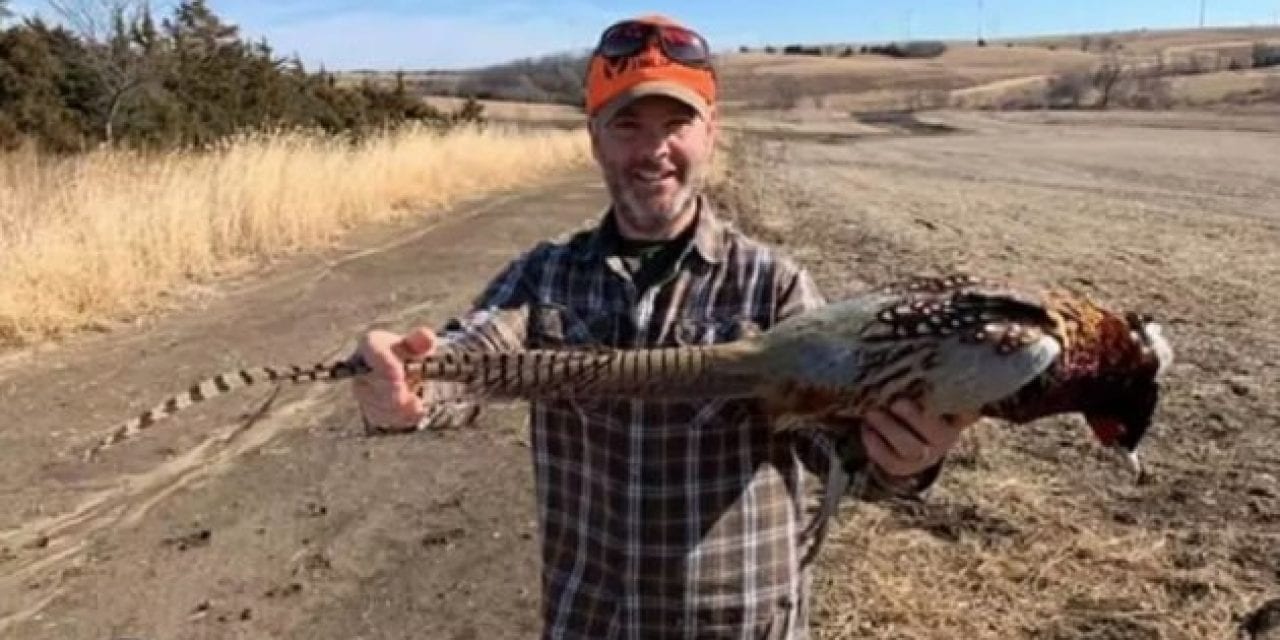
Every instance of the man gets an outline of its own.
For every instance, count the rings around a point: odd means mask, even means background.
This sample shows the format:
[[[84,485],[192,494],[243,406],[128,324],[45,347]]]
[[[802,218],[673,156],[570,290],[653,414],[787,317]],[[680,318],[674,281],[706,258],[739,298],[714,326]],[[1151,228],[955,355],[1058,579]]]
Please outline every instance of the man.
[[[357,384],[355,393],[368,421],[380,424],[412,425],[430,409],[407,388],[399,361],[440,349],[510,349],[599,345],[633,347],[704,344],[735,339],[751,328],[765,329],[786,317],[824,303],[806,271],[723,223],[702,193],[717,135],[716,84],[704,38],[664,17],[645,17],[616,24],[604,32],[590,64],[586,88],[591,146],[613,202],[597,227],[560,244],[542,243],[509,264],[488,286],[468,314],[452,322],[442,337],[422,328],[403,337],[375,330],[362,337],[361,353],[378,372]],[[814,449],[798,433],[775,434],[753,401],[654,402],[600,401],[534,403],[531,423],[543,565],[542,586],[544,638],[806,638],[809,569],[800,562],[810,541],[799,539],[804,525],[801,459]],[[945,423],[904,404],[864,416],[863,443],[880,486],[909,493],[926,485],[963,425]],[[427,396],[444,394],[438,385]]]

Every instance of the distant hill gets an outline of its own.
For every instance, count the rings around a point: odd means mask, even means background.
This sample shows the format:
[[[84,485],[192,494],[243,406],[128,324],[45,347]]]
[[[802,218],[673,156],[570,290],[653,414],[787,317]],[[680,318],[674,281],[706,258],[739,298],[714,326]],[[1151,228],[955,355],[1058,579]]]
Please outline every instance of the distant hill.
[[[585,53],[575,54],[559,54],[519,60],[472,70],[458,71],[361,71],[339,74],[339,83],[361,82],[367,80],[383,84],[395,84],[397,73],[402,73],[402,81],[408,91],[420,96],[446,96],[574,105],[581,104],[584,98],[582,88],[588,57]]]
[[[1015,94],[1062,76],[1086,74],[1107,63],[1134,66],[1160,65],[1170,75],[1246,70],[1254,66],[1255,46],[1275,47],[1280,53],[1280,27],[1226,27],[1176,30],[1143,30],[986,40],[981,46],[973,41],[902,43],[836,43],[814,44],[783,43],[725,53],[717,57],[724,105],[729,112],[779,109],[866,110],[947,106],[991,106],[1001,102],[1000,87],[1016,87]],[[467,71],[404,71],[402,81],[415,96],[475,96],[489,100],[582,105],[581,86],[587,55],[578,53],[523,60]],[[370,71],[340,75],[339,82],[396,83],[394,71]],[[923,52],[915,58],[882,53],[889,46]],[[1209,82],[1205,86],[1238,86],[1239,82]],[[1212,99],[1200,93],[1200,102]],[[971,105],[974,95],[983,97]]]

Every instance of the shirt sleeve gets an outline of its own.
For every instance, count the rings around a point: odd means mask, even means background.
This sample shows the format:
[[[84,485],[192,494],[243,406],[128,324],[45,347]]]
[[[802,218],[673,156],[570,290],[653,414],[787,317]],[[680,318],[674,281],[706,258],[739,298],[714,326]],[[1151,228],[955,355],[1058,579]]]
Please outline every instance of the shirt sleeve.
[[[526,340],[530,305],[534,298],[530,275],[532,255],[526,254],[508,264],[501,272],[490,281],[481,294],[474,299],[469,310],[464,314],[450,319],[439,332],[442,349],[473,351],[508,351],[522,348]]]
[[[437,332],[439,340],[436,352],[514,351],[523,348],[527,337],[529,308],[534,299],[531,274],[537,253],[536,249],[511,262],[488,283],[482,293],[475,298],[467,312],[449,319]],[[421,390],[425,413],[416,428],[421,429],[463,426],[474,421],[480,413],[481,404],[468,396],[460,383],[428,382]]]

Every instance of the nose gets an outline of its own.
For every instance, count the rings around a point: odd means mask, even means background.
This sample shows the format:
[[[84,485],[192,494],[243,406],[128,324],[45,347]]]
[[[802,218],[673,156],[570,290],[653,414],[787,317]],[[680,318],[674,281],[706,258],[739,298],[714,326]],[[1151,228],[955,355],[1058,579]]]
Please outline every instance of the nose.
[[[671,152],[668,133],[663,126],[649,126],[644,128],[636,142],[635,151],[640,160],[652,162],[660,162],[666,160]]]

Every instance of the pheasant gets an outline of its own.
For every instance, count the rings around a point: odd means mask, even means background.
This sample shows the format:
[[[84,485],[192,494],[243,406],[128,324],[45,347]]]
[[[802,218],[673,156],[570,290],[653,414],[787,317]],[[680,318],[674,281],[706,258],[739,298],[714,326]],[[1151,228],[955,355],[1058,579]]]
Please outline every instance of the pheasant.
[[[502,352],[443,351],[405,364],[410,381],[444,381],[460,386],[468,397],[485,401],[591,398],[673,399],[754,398],[782,429],[831,424],[907,397],[935,414],[977,414],[1023,424],[1053,414],[1082,413],[1100,444],[1118,449],[1141,477],[1137,448],[1150,426],[1159,396],[1161,376],[1172,362],[1173,352],[1159,325],[1144,316],[1113,311],[1083,296],[1057,289],[1038,291],[961,274],[940,277],[913,276],[781,321],[768,330],[731,342],[705,346],[625,350],[613,349],[533,350]],[[89,457],[192,404],[257,382],[340,380],[370,373],[370,367],[359,358],[288,369],[258,368],[217,375],[117,427],[88,453]]]

